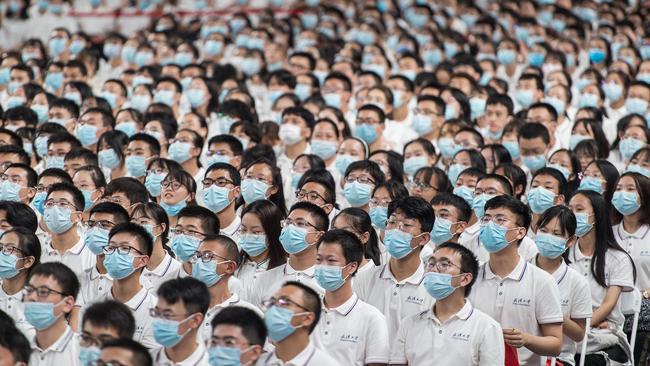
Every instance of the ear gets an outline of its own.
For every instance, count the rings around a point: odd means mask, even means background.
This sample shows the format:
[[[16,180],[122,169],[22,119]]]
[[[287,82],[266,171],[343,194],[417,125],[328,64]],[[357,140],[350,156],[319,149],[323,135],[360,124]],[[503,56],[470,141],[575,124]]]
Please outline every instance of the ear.
[[[332,204],[326,204],[322,207],[328,216],[332,211],[333,209],[334,208]]]
[[[307,329],[314,323],[315,319],[315,314],[312,312],[310,312],[306,314],[301,315],[304,317],[300,323],[305,329]]]
[[[516,240],[521,240],[526,236],[527,230],[527,229],[523,227],[519,227],[518,229],[517,227],[517,233]]]
[[[234,188],[231,192],[231,194],[234,194],[234,198],[238,197],[241,193],[241,189],[240,186],[238,186]]]
[[[145,255],[138,257],[138,262],[139,260],[141,265],[137,268],[143,268],[147,266],[150,259],[149,256]]]
[[[348,276],[350,276],[358,269],[359,265],[357,262],[350,262],[352,263],[348,263]]]
[[[455,224],[457,229],[452,232],[453,235],[460,234],[465,230],[467,226],[467,222],[461,221]]]
[[[28,188],[27,191],[27,195],[29,202],[34,197],[36,193],[36,189],[34,188]]]
[[[268,196],[271,197],[269,196],[273,195],[278,192],[278,188],[274,185],[273,185],[268,189],[267,193],[268,191]]]
[[[75,298],[71,296],[67,296],[64,301],[62,310],[66,314],[71,312],[76,302]]]
[[[421,239],[422,241],[416,246],[424,247],[430,240],[430,234],[429,232],[425,232],[421,234]]]
[[[201,148],[197,147],[195,147],[191,149],[191,156],[194,157],[198,157],[201,153]]]
[[[565,203],[565,199],[564,195],[560,194],[558,196],[557,194],[554,200],[554,205],[564,205]]]
[[[577,239],[578,239],[576,235],[574,235],[568,239],[566,245],[567,249],[572,247],[577,243]]]
[[[31,256],[27,256],[22,259],[23,261],[23,269],[27,269],[32,267],[34,265],[35,261],[35,257]]]
[[[370,234],[369,232],[365,232],[361,235],[360,239],[363,245],[365,245],[367,244],[369,240]]]
[[[460,281],[459,285],[465,287],[463,286],[467,286],[472,282],[473,276],[471,273],[466,273],[462,278]]]
[[[233,167],[238,168],[241,166],[241,155],[237,155],[233,157],[230,162]]]

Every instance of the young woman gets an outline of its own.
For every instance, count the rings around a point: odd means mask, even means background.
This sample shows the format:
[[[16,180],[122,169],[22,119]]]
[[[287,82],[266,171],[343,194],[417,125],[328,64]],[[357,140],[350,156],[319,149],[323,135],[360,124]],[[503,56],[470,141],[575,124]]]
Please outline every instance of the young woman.
[[[145,186],[150,195],[157,201],[159,201],[162,189],[162,182],[169,172],[173,170],[183,170],[180,164],[172,160],[161,158],[154,158],[149,164],[145,176]]]
[[[284,250],[279,240],[281,229],[281,222],[285,217],[281,210],[269,200],[258,200],[246,205],[242,212],[241,225],[239,231],[240,238],[239,245],[241,249],[241,264],[237,270],[236,277],[248,288],[252,288],[255,281],[261,273],[286,263],[287,254]]]
[[[628,341],[622,329],[624,317],[621,311],[620,298],[622,292],[631,291],[634,287],[636,271],[632,258],[625,252],[617,242],[613,232],[609,215],[607,201],[603,196],[591,190],[580,190],[570,200],[569,207],[576,216],[577,228],[576,226],[577,243],[569,249],[568,258],[571,266],[589,281],[593,310],[589,338],[589,352],[586,356],[586,364],[590,365],[602,360],[602,355],[593,353],[603,351],[610,359],[624,364],[629,358],[630,353]]]
[[[553,168],[545,167],[535,172],[533,176],[530,189],[527,196],[528,204],[533,214],[532,216],[531,227],[534,231],[537,227],[537,223],[541,215],[552,206],[564,204],[567,196],[566,189],[567,184],[561,172]]]
[[[413,180],[407,184],[410,195],[422,198],[427,202],[428,202],[440,192],[452,192],[453,188],[445,172],[441,169],[437,167],[423,167],[418,170],[413,177]]]
[[[332,167],[336,158],[336,154],[339,146],[342,140],[340,132],[336,124],[331,119],[320,119],[315,123],[313,128],[310,142],[312,154],[316,155],[324,161],[327,168]]]
[[[606,160],[594,160],[585,168],[579,188],[581,190],[591,190],[603,196],[607,202],[611,202],[612,197],[619,175],[618,171],[613,164]]]
[[[372,225],[370,216],[363,209],[351,207],[343,210],[335,217],[331,225],[331,229],[342,229],[350,232],[357,236],[362,243],[364,255],[362,260],[358,267],[358,271],[362,272],[381,264],[381,252],[378,245],[378,239],[377,234]]]
[[[325,169],[325,164],[323,160],[316,155],[310,154],[301,154],[294,160],[291,172],[289,188],[290,192],[285,192],[285,197],[289,198],[290,202],[294,202],[291,198],[295,196],[294,194],[300,180],[305,172],[309,170],[318,170]]]
[[[479,152],[475,150],[464,149],[457,152],[454,156],[447,172],[450,181],[453,185],[464,170],[471,167],[479,170],[485,173],[486,171],[486,165],[485,160]]]
[[[570,267],[565,254],[567,249],[575,245],[576,217],[567,206],[559,205],[550,208],[540,215],[538,221],[538,226],[535,232],[535,243],[540,253],[531,262],[553,276],[557,283],[560,293],[564,321],[562,329],[564,333],[562,351],[557,359],[568,364],[572,364],[577,350],[577,343],[583,339],[586,325],[586,319],[591,317],[592,311],[589,283],[582,274]]]
[[[116,119],[115,130],[120,131],[124,133],[129,137],[130,137],[142,130],[143,126],[142,121],[142,114],[137,110],[133,108],[122,109],[116,113]]]
[[[627,166],[626,172],[635,172],[639,173],[644,176],[650,178],[650,147],[646,147],[639,150],[635,153]]]
[[[258,200],[262,200],[267,199],[275,204],[280,211],[285,214],[287,210],[283,190],[283,183],[280,169],[270,161],[264,158],[261,158],[252,162],[245,168],[241,185],[242,197],[246,205],[250,204]]]
[[[183,170],[175,170],[168,173],[161,183],[161,190],[160,205],[168,215],[169,219],[170,227],[175,227],[178,213],[185,207],[189,205],[196,205],[196,194],[197,186],[193,177],[188,173]]]
[[[512,163],[512,159],[509,150],[500,144],[490,144],[485,146],[481,150],[481,154],[484,158],[486,163],[486,172],[493,173],[496,166],[506,163]]]
[[[563,174],[568,183],[568,188],[570,192],[576,191],[579,184],[579,173],[582,171],[579,160],[576,155],[572,151],[565,149],[560,149],[551,154],[548,162],[547,167],[556,169]]]
[[[141,275],[141,281],[146,288],[155,292],[162,283],[170,279],[178,277],[181,267],[181,263],[173,257],[173,253],[168,246],[169,222],[166,212],[157,204],[153,202],[149,202],[136,205],[131,214],[131,222],[138,224],[144,227],[152,237],[154,243],[153,250],[148,263]]]
[[[106,186],[106,182],[103,174],[100,168],[96,166],[89,165],[78,168],[72,179],[74,184],[82,193],[84,197],[84,212],[87,213],[90,208],[102,197]]]
[[[125,156],[124,154],[126,146],[128,143],[128,138],[125,133],[118,131],[109,131],[102,134],[99,139],[97,145],[97,153],[99,165],[109,178],[108,181],[121,177],[127,176],[127,169],[125,163]]]

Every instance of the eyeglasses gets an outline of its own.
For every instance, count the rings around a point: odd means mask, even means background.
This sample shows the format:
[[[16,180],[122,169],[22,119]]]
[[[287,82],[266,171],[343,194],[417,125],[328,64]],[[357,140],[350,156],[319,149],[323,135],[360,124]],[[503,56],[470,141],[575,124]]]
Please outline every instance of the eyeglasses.
[[[171,229],[170,231],[172,235],[185,235],[194,237],[200,239],[204,238],[206,235],[200,232],[192,230],[179,228],[174,228],[176,229]]]
[[[447,259],[437,260],[432,257],[426,262],[425,267],[425,271],[430,271],[434,269],[438,272],[442,273],[446,273],[451,267],[455,267],[460,269],[460,267],[456,265]]]
[[[117,196],[106,196],[101,199],[101,202],[105,202],[114,203],[123,206],[123,204],[125,204],[127,199]]]
[[[401,219],[403,220],[399,220],[395,217],[392,216],[388,218],[386,226],[387,229],[393,229],[397,228],[402,231],[409,232],[417,227],[414,220],[407,219],[407,220]]]
[[[112,222],[107,220],[87,220],[84,224],[87,230],[96,227],[105,230],[111,230],[115,225],[116,224]]]
[[[68,296],[62,292],[51,289],[45,286],[37,287],[35,287],[31,285],[27,285],[23,287],[24,290],[26,295],[30,295],[35,292],[38,298],[46,298],[51,294],[53,293],[58,294],[65,297],[66,296]]]
[[[276,299],[276,298],[272,297],[266,300],[262,301],[262,304],[265,310],[267,310],[273,306],[275,305],[277,306],[286,308],[287,307],[291,304],[300,308],[308,312],[312,312],[310,310],[285,296],[281,297]]]
[[[372,207],[388,207],[391,201],[392,200],[388,199],[378,200],[374,198],[369,201],[369,206]]]
[[[69,202],[64,200],[60,201],[51,200],[47,200],[44,204],[45,209],[46,208],[51,208],[55,206],[59,207],[60,208],[66,208],[70,207],[75,208],[73,204]]]
[[[419,114],[427,116],[442,116],[442,114],[436,112],[428,109],[416,108],[414,108],[413,111],[414,114]]]
[[[170,172],[166,169],[160,168],[149,169],[145,174],[145,176],[148,176],[154,174],[159,174],[168,173]]]
[[[128,255],[132,251],[134,251],[141,255],[143,255],[143,253],[137,249],[133,247],[127,246],[119,246],[119,247],[107,245],[102,248],[102,250],[105,254],[109,255],[115,252],[115,251],[119,252],[117,253],[123,255]]]
[[[500,226],[504,225],[508,222],[514,222],[511,220],[503,215],[497,215],[493,217],[486,215],[479,220],[481,226],[485,226],[486,225],[491,221]]]
[[[281,225],[283,228],[292,225],[296,226],[302,229],[307,229],[310,227],[315,228],[313,229],[319,230],[314,225],[310,223],[306,220],[301,218],[295,219],[288,218],[286,219],[281,221]]]
[[[203,263],[207,263],[212,261],[216,259],[221,259],[221,261],[217,261],[217,264],[226,263],[224,262],[228,262],[232,261],[230,260],[210,251],[200,252],[201,251],[196,251],[194,255],[192,256],[191,261],[193,263],[197,263],[200,259]]]
[[[172,191],[177,191],[182,186],[183,186],[180,182],[176,181],[164,181],[161,183],[161,187],[164,189],[171,188]]]
[[[177,319],[182,317],[186,317],[186,315],[184,314],[175,314],[170,311],[162,311],[156,308],[149,308],[149,313],[152,318],[157,318],[169,320]]]
[[[102,348],[101,347],[104,343],[113,339],[113,337],[107,336],[99,337],[95,337],[91,335],[86,333],[82,333],[79,337],[80,337],[80,345],[84,347],[88,347],[95,346]]]
[[[356,181],[357,182],[361,184],[366,184],[370,185],[370,184],[374,185],[375,181],[368,177],[362,176],[357,177],[349,176],[345,178],[345,182],[348,183],[352,183]]]
[[[325,202],[327,202],[327,200],[317,192],[313,191],[297,190],[295,192],[295,197],[300,200],[302,200],[306,198],[308,201],[316,201],[319,199]]]
[[[14,252],[19,252],[23,254],[27,254],[24,251],[19,248],[18,249],[18,244],[14,243],[8,243],[4,244],[0,244],[0,252],[5,255],[10,255]]]
[[[427,183],[423,182],[414,181],[408,183],[409,187],[413,189],[418,189],[423,191],[434,190],[438,191],[439,190],[435,187],[434,187]]]
[[[201,181],[205,189],[213,185],[220,187],[224,187],[228,185],[229,184],[233,184],[234,186],[234,181],[223,178],[219,178],[215,180],[215,179],[206,178]]]

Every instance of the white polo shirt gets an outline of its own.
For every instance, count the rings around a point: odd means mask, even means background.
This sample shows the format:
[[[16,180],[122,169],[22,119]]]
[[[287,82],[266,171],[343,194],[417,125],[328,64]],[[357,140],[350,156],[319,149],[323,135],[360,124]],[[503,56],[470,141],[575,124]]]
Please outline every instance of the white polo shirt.
[[[80,294],[78,302],[82,305],[94,302],[111,289],[113,280],[108,274],[100,274],[97,269],[97,265],[91,268],[86,270],[83,275],[80,282],[81,285],[80,290]]]
[[[137,341],[146,347],[151,350],[159,347],[160,345],[155,340],[153,336],[152,325],[153,318],[150,315],[150,309],[154,308],[157,304],[157,297],[145,287],[143,286],[137,294],[124,304],[131,309],[135,320],[136,329],[132,339]],[[112,289],[102,296],[98,301],[113,300]]]
[[[616,240],[621,246],[632,258],[636,266],[637,276],[635,284],[642,291],[650,287],[650,226],[646,225],[642,225],[635,233],[629,233],[624,229],[622,224],[613,225],[613,230]]]
[[[284,283],[290,281],[294,281],[302,283],[312,288],[322,297],[325,291],[319,286],[314,277],[315,265],[303,271],[295,270],[288,261],[285,265],[279,266],[260,274],[257,280],[247,293],[247,301],[256,306],[262,306],[263,301],[273,296],[277,290],[281,288]]]
[[[465,304],[459,312],[443,323],[438,320],[434,313],[432,308],[403,319],[395,341],[391,349],[390,364],[428,365],[443,365],[466,366],[474,365],[489,366],[504,366],[505,351],[503,335],[501,326],[493,319],[473,306],[470,301],[466,300]]]
[[[58,250],[54,249],[51,245],[51,241],[49,241],[44,245],[42,247],[41,263],[54,262],[61,262],[70,268],[77,276],[80,281],[83,276],[85,271],[92,268],[96,265],[96,256],[85,246],[84,237],[80,235],[79,240],[74,246],[67,250],[61,255]]]
[[[165,252],[165,256],[159,265],[154,270],[150,270],[145,267],[141,275],[141,283],[147,287],[150,290],[155,293],[160,285],[164,282],[171,279],[178,278],[181,265],[179,261],[172,257],[169,253]]]
[[[214,306],[208,310],[204,318],[203,324],[200,329],[199,334],[200,339],[206,340],[210,340],[212,335],[212,328],[211,323],[213,318],[220,312],[224,309],[228,307],[235,306],[243,307],[252,310],[258,314],[262,319],[264,316],[263,312],[257,307],[252,304],[245,301],[241,300],[238,294],[232,293],[231,297],[225,301],[221,303]]]
[[[23,332],[27,339],[32,339],[35,335],[35,328],[25,319],[24,312],[24,303],[21,301],[25,292],[23,288],[14,295],[8,295],[1,286],[2,282],[0,279],[0,310],[4,312],[12,318],[17,328]]]
[[[562,323],[563,317],[558,286],[551,275],[527,262],[520,255],[518,263],[512,272],[504,278],[500,278],[493,273],[488,262],[481,266],[469,297],[476,307],[499,322],[502,328],[516,328],[533,335],[541,336],[539,325]],[[523,346],[517,350],[520,365],[539,365],[542,357],[534,354]]]
[[[589,284],[587,280],[579,273],[562,261],[560,266],[552,275],[556,282],[559,288],[562,312],[564,316],[575,320],[591,318],[592,314],[591,299]],[[574,364],[574,357],[577,351],[577,343],[564,334],[562,351],[558,359],[565,363]],[[530,263],[535,264],[535,260]]]
[[[77,336],[72,330],[71,326],[66,326],[66,329],[59,339],[49,347],[44,350],[37,345],[35,336],[31,342],[32,352],[30,357],[29,364],[35,366],[54,366],[52,365],[80,366],[79,353],[80,349],[79,340]]]
[[[388,263],[358,274],[355,278],[353,284],[354,289],[359,298],[378,309],[386,317],[391,343],[399,328],[401,320],[407,316],[418,313],[431,306],[433,301],[421,284],[425,273],[423,264],[421,261],[419,266],[411,276],[401,281],[397,281],[390,270]]]
[[[241,225],[241,219],[239,215],[235,215],[235,217],[232,223],[226,227],[221,229],[220,230],[220,234],[228,237],[232,239],[237,245],[240,250],[239,243],[240,237],[239,233],[239,229]]]
[[[197,339],[197,347],[195,351],[187,358],[180,362],[174,362],[167,357],[164,347],[158,348],[151,352],[154,366],[209,366],[209,356],[205,346],[203,342]]]
[[[600,286],[596,281],[591,272],[591,258],[584,255],[580,250],[578,241],[575,245],[570,248],[568,257],[571,262],[570,266],[587,279],[590,287],[591,303],[593,310],[601,306],[609,286],[618,286],[622,287],[622,292],[630,292],[634,287],[634,283],[632,263],[627,254],[623,252],[610,249],[606,251],[605,262],[605,280],[607,287]],[[624,315],[622,314],[620,298],[608,316],[606,317],[607,321],[615,324],[617,328],[622,328],[624,320]]]
[[[302,351],[292,359],[285,363],[276,357],[275,352],[270,352],[262,355],[255,364],[257,366],[331,366],[336,366],[349,365],[347,364],[341,364],[329,355],[327,351],[324,351],[316,347],[312,341],[310,341],[305,349]]]
[[[489,252],[484,247],[479,238],[480,234],[480,224],[478,222],[468,228],[459,236],[459,243],[472,251],[475,255],[480,264],[487,262],[489,259]],[[527,236],[525,236],[518,247],[518,254],[527,261],[529,261],[534,258],[538,254],[538,250],[533,239]]]
[[[261,274],[267,271],[270,260],[267,258],[258,264],[252,260],[246,259],[239,267],[236,272],[236,276],[239,280],[244,286],[245,290],[241,297],[246,297],[248,292],[246,289],[249,289],[254,286],[255,283]]]
[[[354,293],[348,300],[337,308],[329,309],[323,305],[320,319],[310,338],[318,348],[325,350],[342,364],[360,366],[375,363],[388,363],[389,349],[389,338],[387,324],[384,315],[375,308],[359,299]]]

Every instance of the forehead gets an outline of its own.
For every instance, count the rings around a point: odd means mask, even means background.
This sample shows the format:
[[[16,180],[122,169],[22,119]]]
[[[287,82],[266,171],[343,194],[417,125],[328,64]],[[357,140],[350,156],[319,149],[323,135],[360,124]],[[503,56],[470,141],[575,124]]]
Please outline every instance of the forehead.
[[[57,199],[66,200],[72,203],[74,199],[71,193],[64,191],[52,191],[48,196],[48,198],[53,199]]]
[[[225,337],[244,338],[241,327],[235,325],[227,324],[218,324],[213,330],[213,336],[217,336],[222,338]]]
[[[457,260],[460,261],[461,256],[459,252],[456,251],[449,248],[440,248],[436,250],[435,250],[433,254],[433,258],[440,259],[445,258],[453,261]]]
[[[223,177],[227,178],[231,178],[229,173],[227,170],[221,169],[211,170],[207,175],[207,177],[214,179]]]
[[[318,248],[318,254],[332,256],[332,255],[339,256],[343,257],[343,252],[341,246],[337,243],[327,242],[323,242]]]
[[[289,215],[290,218],[302,218],[311,219],[311,216],[308,211],[301,209],[295,209],[291,211]]]
[[[202,227],[202,222],[200,218],[183,216],[178,219],[177,226],[189,226]]]
[[[48,287],[51,289],[57,290],[61,288],[60,287],[58,283],[58,281],[56,281],[54,277],[50,276],[35,275],[30,278],[29,283],[31,285],[35,287],[39,287],[44,286]]]

